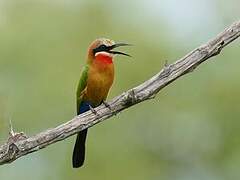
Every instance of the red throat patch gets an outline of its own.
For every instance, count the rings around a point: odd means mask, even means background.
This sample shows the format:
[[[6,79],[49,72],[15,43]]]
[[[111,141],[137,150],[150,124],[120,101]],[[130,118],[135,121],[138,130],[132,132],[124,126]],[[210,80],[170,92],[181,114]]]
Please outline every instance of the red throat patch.
[[[105,64],[112,64],[113,62],[113,57],[110,53],[104,52],[98,52],[97,54],[96,52],[95,59],[95,60],[99,61]]]

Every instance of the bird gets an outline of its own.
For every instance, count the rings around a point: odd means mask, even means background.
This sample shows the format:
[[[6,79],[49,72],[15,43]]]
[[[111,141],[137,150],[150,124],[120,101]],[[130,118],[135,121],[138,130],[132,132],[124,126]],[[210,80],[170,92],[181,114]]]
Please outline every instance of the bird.
[[[115,51],[114,49],[121,46],[126,46],[131,45],[126,43],[116,43],[112,40],[105,38],[98,38],[91,43],[87,51],[86,63],[81,72],[80,79],[78,84],[76,96],[77,108],[77,113],[78,115],[85,112],[89,110],[96,114],[97,112],[93,109],[103,103],[105,106],[110,107],[105,101],[107,97],[109,91],[113,83],[114,79],[114,67],[113,60],[116,55],[122,55],[131,57],[130,55],[119,51]],[[73,168],[78,168],[83,166],[85,158],[85,145],[88,129],[84,129],[77,134],[77,136],[73,151],[72,160],[72,164]]]

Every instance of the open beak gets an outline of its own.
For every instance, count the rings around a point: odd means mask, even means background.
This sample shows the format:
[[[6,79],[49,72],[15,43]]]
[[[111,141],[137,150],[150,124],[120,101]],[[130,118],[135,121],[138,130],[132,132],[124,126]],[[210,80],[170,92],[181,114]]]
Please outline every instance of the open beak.
[[[131,44],[123,43],[117,43],[109,47],[109,51],[107,52],[114,54],[124,55],[130,57],[131,57],[131,55],[118,51],[113,51],[113,49],[121,46],[131,46]]]

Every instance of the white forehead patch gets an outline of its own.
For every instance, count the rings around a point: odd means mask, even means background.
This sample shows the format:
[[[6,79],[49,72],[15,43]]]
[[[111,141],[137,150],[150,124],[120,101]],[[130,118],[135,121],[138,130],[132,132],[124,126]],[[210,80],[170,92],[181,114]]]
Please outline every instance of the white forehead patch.
[[[103,38],[101,40],[103,44],[107,46],[111,46],[115,44],[116,43],[112,40]]]

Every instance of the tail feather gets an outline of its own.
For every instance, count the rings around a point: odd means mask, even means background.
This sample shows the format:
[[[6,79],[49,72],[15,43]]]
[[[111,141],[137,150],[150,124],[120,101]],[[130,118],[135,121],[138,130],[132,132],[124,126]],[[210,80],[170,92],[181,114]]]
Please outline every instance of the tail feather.
[[[81,131],[78,133],[74,148],[73,153],[72,160],[72,164],[73,168],[76,168],[80,167],[84,164],[85,156],[85,143],[87,135],[87,133],[88,129],[84,129],[86,130]]]

